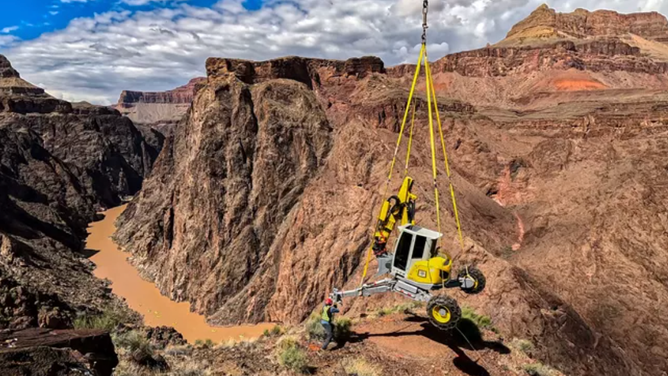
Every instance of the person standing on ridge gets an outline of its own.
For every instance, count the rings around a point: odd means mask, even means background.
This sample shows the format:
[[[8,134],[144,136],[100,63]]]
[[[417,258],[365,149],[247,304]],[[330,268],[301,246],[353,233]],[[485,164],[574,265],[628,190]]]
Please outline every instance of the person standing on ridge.
[[[334,306],[331,298],[327,298],[323,307],[321,319],[321,323],[326,331],[326,337],[322,347],[323,350],[326,350],[333,337],[333,318],[334,314],[340,312],[335,304]]]

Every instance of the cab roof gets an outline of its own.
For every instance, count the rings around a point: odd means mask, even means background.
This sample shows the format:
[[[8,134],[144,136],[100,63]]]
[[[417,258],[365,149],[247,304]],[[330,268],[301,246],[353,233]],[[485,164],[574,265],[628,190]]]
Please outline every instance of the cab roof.
[[[407,232],[412,234],[417,235],[423,236],[429,239],[437,239],[441,238],[444,234],[415,225],[407,225],[405,226],[399,226],[399,230],[403,232]]]

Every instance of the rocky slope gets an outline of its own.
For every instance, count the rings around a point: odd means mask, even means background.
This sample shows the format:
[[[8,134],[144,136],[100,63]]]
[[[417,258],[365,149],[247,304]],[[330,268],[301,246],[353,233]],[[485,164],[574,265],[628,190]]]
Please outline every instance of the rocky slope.
[[[197,91],[205,82],[205,78],[194,78],[185,85],[169,91],[161,92],[153,92],[123,91],[120,96],[115,108],[130,119],[136,124],[145,129],[150,127],[164,134],[165,134],[183,117],[190,106]]]
[[[73,104],[53,98],[40,89],[24,81],[4,57],[0,56],[0,198],[0,300],[2,304],[0,315],[0,328],[22,328],[38,326],[56,328],[69,327],[74,314],[83,310],[96,310],[115,301],[103,282],[96,279],[91,274],[92,264],[87,259],[83,245],[87,224],[94,219],[97,210],[119,204],[125,196],[133,195],[140,189],[144,175],[148,174],[158,151],[148,146],[131,121],[122,117],[118,112],[85,104]]]
[[[668,150],[666,59],[661,58],[666,19],[656,14],[623,16],[608,11],[561,16],[542,6],[496,47],[450,55],[434,63],[434,73],[461,210],[469,250],[461,255],[457,250],[452,217],[448,217],[443,229],[457,261],[474,260],[488,273],[488,290],[478,297],[457,296],[462,303],[485,310],[505,334],[535,340],[541,357],[568,374],[655,375],[668,369],[663,352],[668,346],[668,328],[663,320],[668,291],[664,276],[668,245],[666,207],[668,172],[663,156]],[[381,191],[405,104],[412,66],[385,68],[379,59],[369,58],[334,61],[288,58],[261,62],[209,58],[206,85],[197,93],[191,110],[168,139],[151,178],[120,219],[117,240],[133,254],[135,264],[172,299],[191,301],[194,309],[209,316],[214,323],[273,320],[293,322],[303,319],[333,286],[355,286]],[[419,223],[434,228],[433,200],[428,188],[430,159],[425,124],[426,106],[420,92],[411,174],[417,179]],[[555,28],[557,36],[537,44],[515,43],[514,37],[536,27]],[[387,297],[353,301],[353,311],[387,303]]]

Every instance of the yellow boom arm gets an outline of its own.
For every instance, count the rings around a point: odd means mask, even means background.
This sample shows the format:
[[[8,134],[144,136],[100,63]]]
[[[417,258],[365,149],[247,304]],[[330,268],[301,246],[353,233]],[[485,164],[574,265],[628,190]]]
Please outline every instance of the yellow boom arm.
[[[388,238],[394,229],[397,221],[402,225],[411,224],[415,224],[414,218],[415,216],[415,201],[418,197],[411,192],[413,184],[413,179],[407,176],[403,182],[398,194],[389,198],[384,202],[379,215],[372,247],[373,252],[377,256],[383,255],[387,253],[386,247]]]

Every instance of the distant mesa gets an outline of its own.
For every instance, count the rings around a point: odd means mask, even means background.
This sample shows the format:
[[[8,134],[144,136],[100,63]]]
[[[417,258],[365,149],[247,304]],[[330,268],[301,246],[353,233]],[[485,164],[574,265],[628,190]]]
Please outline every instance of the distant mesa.
[[[523,20],[514,26],[500,44],[504,45],[523,44],[531,44],[552,39],[566,39],[571,40],[602,37],[625,37],[632,34],[650,41],[663,43],[668,42],[668,20],[662,15],[656,12],[622,14],[608,10],[599,10],[592,12],[580,8],[570,13],[559,13],[543,4]]]
[[[205,77],[198,77],[191,80],[185,85],[172,90],[161,92],[123,91],[115,107],[118,110],[124,115],[131,119],[135,124],[148,125],[152,126],[162,131],[171,124],[175,123],[183,117],[190,106],[199,87],[203,86],[206,81]]]

